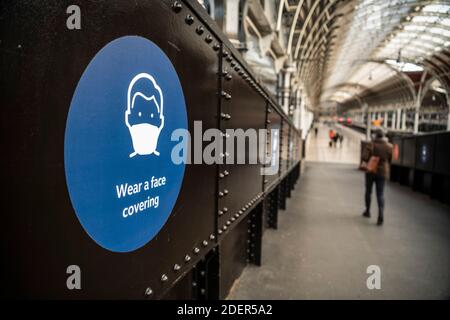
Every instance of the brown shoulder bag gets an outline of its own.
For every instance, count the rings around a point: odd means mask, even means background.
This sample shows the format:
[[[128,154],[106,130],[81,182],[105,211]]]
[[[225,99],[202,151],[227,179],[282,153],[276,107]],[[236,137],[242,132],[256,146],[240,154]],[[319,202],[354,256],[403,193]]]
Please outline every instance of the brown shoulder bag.
[[[375,174],[377,173],[378,165],[379,165],[380,157],[376,156],[373,155],[374,150],[374,146],[372,143],[372,155],[369,160],[368,162],[364,161],[362,161],[360,166],[360,170]]]

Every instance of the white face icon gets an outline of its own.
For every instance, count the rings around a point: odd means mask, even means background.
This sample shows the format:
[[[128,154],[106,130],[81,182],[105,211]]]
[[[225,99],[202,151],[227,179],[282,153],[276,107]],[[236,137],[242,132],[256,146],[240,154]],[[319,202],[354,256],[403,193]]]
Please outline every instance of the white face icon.
[[[163,97],[161,89],[152,76],[146,73],[140,73],[133,78],[129,84],[127,98],[127,109],[125,113],[125,123],[129,129],[134,150],[129,156],[133,157],[136,155],[149,155],[154,154],[158,156],[157,145],[160,133],[164,125],[163,106]]]

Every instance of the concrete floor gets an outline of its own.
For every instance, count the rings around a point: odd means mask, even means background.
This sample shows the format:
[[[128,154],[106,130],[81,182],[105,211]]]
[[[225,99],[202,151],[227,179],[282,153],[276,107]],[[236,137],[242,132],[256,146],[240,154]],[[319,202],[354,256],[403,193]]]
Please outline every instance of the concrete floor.
[[[450,299],[450,207],[431,200],[426,196],[396,184],[386,183],[386,196],[385,224],[381,227],[376,226],[376,216],[369,220],[362,217],[364,175],[355,169],[355,165],[309,162],[291,197],[288,201],[286,211],[279,211],[279,230],[266,229],[263,241],[263,263],[261,267],[249,266],[235,284],[228,299]],[[381,269],[381,290],[368,290],[366,284],[367,277],[366,270],[369,265],[378,265]],[[377,211],[374,194],[372,213]]]

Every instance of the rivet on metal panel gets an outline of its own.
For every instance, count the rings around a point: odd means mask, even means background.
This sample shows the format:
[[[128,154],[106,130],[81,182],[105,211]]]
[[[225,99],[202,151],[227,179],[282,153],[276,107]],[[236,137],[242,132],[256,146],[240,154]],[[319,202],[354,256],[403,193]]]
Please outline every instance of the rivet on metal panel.
[[[197,254],[200,252],[200,249],[196,247],[193,249],[193,251],[196,255]]]
[[[230,100],[231,99],[231,95],[230,94],[226,94],[225,98],[226,100]]]
[[[236,218],[240,217],[239,216],[239,214],[237,213],[233,216]]]
[[[232,68],[233,67],[236,65],[236,62],[233,61],[232,60],[230,64]]]
[[[222,173],[219,173],[219,178],[221,178],[221,179],[225,177],[226,176]]]
[[[185,21],[188,25],[192,25],[194,22],[194,17],[192,15],[188,14],[185,19]]]
[[[226,176],[230,175],[229,174],[229,173],[226,169],[224,172],[225,177]]]
[[[225,57],[226,58],[227,57],[229,53],[225,50],[224,50],[222,54],[224,58]]]
[[[224,189],[223,193],[226,195],[230,192],[226,189]]]
[[[186,255],[184,259],[186,261],[184,262],[188,262],[192,259],[191,258],[189,255]]]
[[[145,295],[148,296],[152,295],[153,294],[153,290],[149,287],[147,287],[145,291]]]
[[[212,234],[209,236],[210,240],[214,240],[215,238],[214,234]]]
[[[227,120],[231,119],[231,115],[223,113],[221,113],[221,118],[225,120]]]
[[[227,230],[227,226],[223,226],[223,229],[224,231]]]
[[[224,212],[228,212],[228,208],[226,207],[224,207],[223,210]],[[228,191],[227,192],[228,194]]]
[[[213,40],[211,35],[207,35],[205,38],[205,42],[207,43],[211,43],[212,41]]]
[[[208,243],[205,239],[202,243],[202,244],[205,248],[208,244]]]
[[[228,81],[232,79],[232,75],[231,74],[227,74],[225,77],[226,80]]]
[[[179,271],[181,267],[179,266],[181,265],[175,264],[173,268],[175,272],[176,271]]]
[[[215,43],[213,46],[213,50],[216,51],[218,51],[220,48],[220,44],[219,43]]]
[[[222,230],[219,229],[218,232],[219,235],[223,233]]]
[[[199,35],[202,35],[204,33],[204,29],[203,26],[199,25],[196,29],[196,33]]]
[[[181,11],[182,7],[181,3],[179,1],[175,1],[172,6],[173,11],[177,13],[179,13]]]
[[[228,226],[231,225],[231,221],[229,219],[226,223]]]
[[[164,282],[166,282],[168,279],[167,275],[165,274],[164,273],[161,277],[161,281]]]
[[[223,197],[224,195],[224,193],[223,192],[219,192],[219,197]]]
[[[221,210],[219,210],[218,213],[219,216],[223,215],[223,211]]]
[[[233,222],[237,219],[234,217],[232,217],[231,220]]]
[[[231,54],[230,56],[226,57],[226,61],[231,62],[232,60]]]

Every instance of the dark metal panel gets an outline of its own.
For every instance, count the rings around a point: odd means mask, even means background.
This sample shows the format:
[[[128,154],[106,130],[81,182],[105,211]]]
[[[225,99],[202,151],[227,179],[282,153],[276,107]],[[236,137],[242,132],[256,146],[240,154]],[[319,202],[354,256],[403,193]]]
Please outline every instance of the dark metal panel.
[[[429,171],[433,171],[435,154],[435,147],[436,135],[428,135],[424,136],[418,136],[416,141],[416,168],[419,169]]]
[[[416,138],[414,137],[403,138],[403,144],[402,165],[405,165],[403,166],[414,168],[415,164],[416,143]]]
[[[219,245],[220,267],[220,298],[225,299],[234,282],[240,275],[247,264],[247,242],[248,224],[249,218],[247,216],[242,220],[230,231],[224,236]]]
[[[251,212],[249,215],[248,228],[248,239],[247,241],[248,247],[247,251],[248,255],[248,261],[258,266],[261,266],[262,260],[262,243],[264,224],[264,202],[260,202]]]
[[[178,73],[185,96],[190,131],[194,120],[203,120],[203,128],[216,127],[217,111],[217,81],[218,61],[214,47],[217,42],[213,36],[210,44],[204,41],[209,32],[205,25],[202,36],[195,31],[199,23],[195,15],[184,6],[178,14],[171,7],[172,1],[139,1],[79,1],[82,11],[82,30],[72,32],[66,28],[66,8],[72,3],[68,1],[47,1],[44,5],[41,1],[11,2],[1,12],[2,41],[1,45],[2,95],[2,135],[5,139],[3,147],[9,151],[10,157],[2,157],[2,181],[9,181],[10,188],[1,194],[5,212],[15,212],[4,217],[3,224],[7,226],[2,234],[2,292],[11,297],[80,298],[144,298],[147,286],[153,290],[153,298],[159,297],[209,249],[214,241],[209,239],[215,228],[216,171],[214,166],[201,165],[187,166],[180,196],[169,220],[154,240],[134,252],[118,254],[105,250],[93,242],[82,228],[73,211],[65,185],[63,153],[64,132],[67,113],[74,90],[81,75],[93,56],[105,45],[116,38],[127,35],[139,35],[155,42],[169,57]],[[82,290],[66,290],[66,267],[72,264],[80,265],[82,272]],[[191,14],[194,18],[192,25],[187,24],[186,15]],[[180,265],[182,270],[174,271],[174,264]],[[192,258],[186,263],[184,258],[187,253]],[[201,249],[197,255],[193,251],[195,247]],[[167,275],[168,280],[162,281],[162,274]],[[205,247],[202,241],[209,241]]]
[[[441,133],[436,136],[436,148],[435,170],[436,172],[442,174],[450,175],[450,131],[445,133]]]
[[[281,130],[281,123],[282,119],[280,114],[273,108],[269,105],[267,109],[267,127],[269,134],[268,139],[270,142],[269,148],[273,148],[272,142],[277,144],[278,153],[280,151],[281,139],[280,140]],[[276,180],[277,180],[280,174],[280,162],[279,164],[280,155],[278,155],[278,169],[276,174],[264,176],[264,184],[265,190]],[[271,130],[278,130],[277,136],[273,135],[272,134]],[[272,154],[273,157],[277,155]],[[268,152],[274,153],[269,150]]]
[[[220,127],[224,135],[227,129],[264,129],[266,124],[266,101],[251,83],[247,74],[233,56],[228,53],[228,48],[224,48],[224,56],[222,60],[221,122]],[[230,228],[238,221],[240,211],[245,213],[245,206],[249,206],[250,202],[262,193],[261,164],[248,164],[249,154],[248,141],[246,151],[246,164],[238,164],[236,156],[231,160],[232,154],[236,155],[237,140],[234,141],[234,151],[226,149],[226,142],[233,138],[232,135],[224,140],[225,146],[224,161],[228,163],[220,166],[219,173],[228,173],[219,181],[218,204],[218,226],[221,230],[220,234]]]

